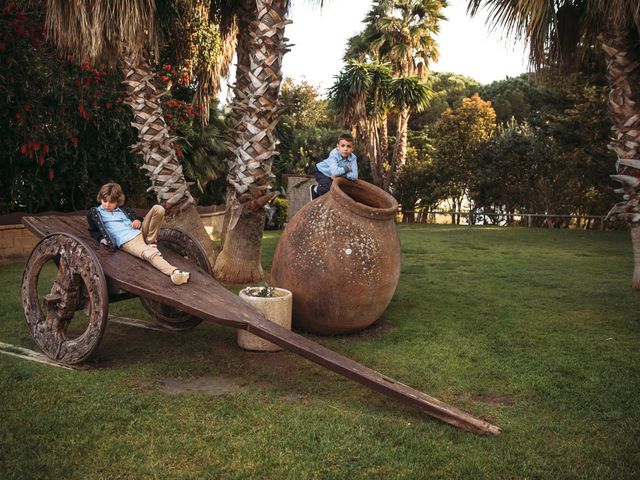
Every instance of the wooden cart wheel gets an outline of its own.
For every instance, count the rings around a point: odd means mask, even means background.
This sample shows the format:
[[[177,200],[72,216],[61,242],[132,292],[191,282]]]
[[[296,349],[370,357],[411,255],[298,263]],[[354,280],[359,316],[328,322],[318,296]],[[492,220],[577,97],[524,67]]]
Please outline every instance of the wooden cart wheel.
[[[95,253],[75,236],[61,233],[54,233],[43,238],[34,248],[28,260],[24,271],[22,283],[22,301],[25,318],[30,331],[37,344],[47,356],[57,362],[65,364],[77,364],[88,358],[99,345],[107,323],[108,313],[108,289],[103,270]],[[58,270],[50,290],[41,302],[38,297],[38,282],[43,266],[50,261],[54,262]],[[83,309],[87,317],[86,326],[78,319],[77,324],[81,330],[75,332],[69,328],[76,311]]]
[[[160,250],[166,249],[170,249],[194,263],[203,270],[210,274],[212,273],[206,252],[198,241],[186,233],[180,230],[171,228],[164,228],[160,230],[157,241]],[[144,307],[154,319],[156,323],[168,329],[181,331],[193,328],[203,321],[199,318],[183,312],[174,308],[144,297],[140,297],[140,301]]]

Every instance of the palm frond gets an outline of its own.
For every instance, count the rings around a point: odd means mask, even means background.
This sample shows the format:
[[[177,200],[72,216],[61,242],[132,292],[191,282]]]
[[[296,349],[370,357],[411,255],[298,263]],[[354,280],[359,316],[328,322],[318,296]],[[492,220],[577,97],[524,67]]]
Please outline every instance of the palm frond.
[[[43,0],[42,4],[45,10],[45,28],[48,35],[56,45],[66,48],[82,61],[93,63],[101,61],[113,64],[124,49],[136,54],[148,44],[152,52],[157,52],[159,32],[154,1],[136,0]]]
[[[428,107],[432,94],[428,86],[418,77],[396,77],[391,82],[390,89],[392,101],[398,109],[408,109],[419,112]]]

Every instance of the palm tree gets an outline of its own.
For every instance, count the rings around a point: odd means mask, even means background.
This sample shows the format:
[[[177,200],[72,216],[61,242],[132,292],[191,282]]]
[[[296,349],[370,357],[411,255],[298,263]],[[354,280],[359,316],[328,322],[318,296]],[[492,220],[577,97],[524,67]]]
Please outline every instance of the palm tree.
[[[390,65],[392,74],[397,77],[415,77],[426,79],[428,72],[427,66],[430,61],[437,60],[438,52],[434,37],[439,29],[439,22],[444,19],[442,9],[447,5],[445,0],[377,0],[365,19],[366,27],[362,33],[350,39],[345,58],[370,59],[386,62]],[[395,170],[403,165],[406,157],[408,123],[413,107],[411,101],[404,101],[396,105],[397,118],[396,141],[391,162],[392,167],[385,180],[386,189],[392,180]]]
[[[154,73],[149,60],[149,52],[157,54],[162,35],[162,28],[157,13],[179,14],[177,5],[170,2],[156,2],[152,0],[132,0],[125,2],[113,0],[82,0],[70,2],[66,0],[32,0],[32,3],[44,10],[46,31],[55,44],[72,53],[81,61],[94,64],[102,61],[118,65],[125,78],[126,103],[131,107],[134,116],[132,124],[138,131],[138,140],[132,149],[144,156],[143,166],[151,182],[150,190],[167,209],[169,222],[197,236],[209,254],[210,262],[214,259],[213,246],[199,217],[174,146],[177,138],[171,135],[165,122],[154,81]],[[181,13],[188,15],[201,14],[206,5],[194,1],[182,4],[187,8]],[[202,96],[206,104],[207,92],[203,90],[216,88],[216,81],[205,82],[201,80]],[[162,23],[176,28],[185,24],[180,21]],[[219,72],[214,68],[210,68],[211,75]]]
[[[400,168],[404,165],[407,153],[407,138],[408,124],[411,112],[422,112],[428,105],[432,93],[419,77],[405,77],[401,76],[393,79],[390,87],[391,99],[398,113],[397,118],[397,135],[390,167],[391,175],[386,176],[384,188],[388,189],[390,183],[393,179],[392,175]]]
[[[237,2],[228,2],[221,11],[227,15],[234,15],[238,24],[236,80],[232,105],[232,156],[229,161],[229,172],[227,178],[229,185],[226,201],[227,211],[222,241],[222,249],[215,262],[214,276],[222,280],[237,283],[248,283],[262,280],[264,274],[260,263],[262,234],[265,221],[265,211],[263,207],[277,194],[271,191],[273,187],[272,158],[276,153],[274,130],[279,117],[278,97],[282,76],[281,66],[283,56],[287,50],[284,34],[284,28],[288,22],[285,17],[289,4],[289,0],[241,0]]]
[[[383,188],[385,164],[387,166],[387,114],[389,106],[389,88],[392,78],[389,66],[384,64],[355,61],[350,61],[339,75],[334,84],[329,90],[329,97],[333,106],[340,114],[346,125],[354,126],[361,143],[364,147],[365,155],[369,158],[373,183]]]
[[[622,184],[622,188],[616,191],[623,194],[624,201],[614,206],[608,216],[622,218],[629,223],[634,250],[635,264],[632,282],[633,288],[640,289],[640,22],[640,5],[637,0],[568,0],[551,2],[547,0],[530,0],[526,2],[516,2],[512,0],[468,0],[469,12],[474,16],[482,5],[487,8],[492,26],[504,27],[508,34],[514,34],[529,41],[531,63],[538,69],[543,67],[564,68],[576,67],[583,58],[598,45],[603,49],[606,59],[610,91],[608,108],[614,134],[608,146],[619,156],[616,165],[617,175],[611,176]]]

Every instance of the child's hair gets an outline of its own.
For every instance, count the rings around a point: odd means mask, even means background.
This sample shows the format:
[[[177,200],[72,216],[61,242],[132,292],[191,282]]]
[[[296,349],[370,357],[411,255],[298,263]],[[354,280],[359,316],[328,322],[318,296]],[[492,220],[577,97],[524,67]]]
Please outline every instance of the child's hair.
[[[345,140],[349,142],[354,143],[354,139],[352,135],[348,133],[344,133],[340,135],[338,139],[338,144],[341,140]]]
[[[99,202],[103,200],[116,203],[119,206],[123,205],[125,200],[125,196],[123,190],[119,184],[114,182],[110,182],[103,185],[100,189],[97,195],[97,199]]]

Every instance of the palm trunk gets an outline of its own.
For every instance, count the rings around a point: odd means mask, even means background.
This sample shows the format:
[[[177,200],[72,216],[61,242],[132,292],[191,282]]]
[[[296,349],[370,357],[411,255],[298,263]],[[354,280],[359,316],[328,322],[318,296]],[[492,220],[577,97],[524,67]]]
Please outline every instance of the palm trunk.
[[[235,227],[226,231],[224,247],[216,259],[216,278],[233,283],[253,283],[263,280],[264,274],[261,264],[261,256],[262,236],[265,220],[264,208],[243,212]]]
[[[381,115],[380,124],[380,143],[379,147],[380,157],[380,164],[382,165],[383,179],[383,189],[388,192],[390,184],[390,176],[389,153],[389,145],[388,122],[388,116],[386,112]]]
[[[401,109],[398,115],[398,120],[396,140],[391,164],[390,181],[393,181],[397,173],[405,163],[407,150],[407,143],[408,123],[410,115],[410,109],[405,107]]]
[[[627,29],[613,29],[606,34],[602,45],[607,58],[607,69],[610,88],[609,103],[609,113],[613,126],[614,136],[608,147],[618,155],[616,166],[617,174],[611,177],[623,184],[619,192],[624,193],[624,201],[613,208],[609,215],[624,218],[630,225],[635,261],[632,285],[633,289],[640,289],[640,53],[638,33],[630,23]]]
[[[229,162],[229,173],[227,178],[232,190],[227,202],[227,224],[222,251],[216,260],[213,276],[221,280],[236,283],[249,283],[263,280],[263,272],[260,263],[262,234],[264,227],[264,204],[274,196],[270,191],[273,187],[272,158],[276,153],[274,129],[279,117],[278,97],[282,76],[281,65],[283,56],[287,50],[284,33],[288,0],[244,0],[242,7],[242,19],[250,19],[246,28],[240,25],[238,43],[238,64],[233,104],[234,142],[232,146],[233,156]]]
[[[154,193],[159,203],[167,209],[167,222],[190,233],[197,238],[205,249],[211,263],[215,260],[213,245],[197,213],[194,200],[190,192],[174,147],[177,137],[171,136],[163,116],[156,89],[152,81],[153,74],[146,54],[142,53],[136,56],[123,53],[121,67],[125,78],[124,83],[127,97],[126,102],[132,109],[134,117],[131,125],[138,130],[138,142],[132,147],[132,151],[142,154],[144,162],[142,167],[151,181],[150,191]]]

